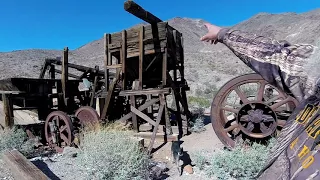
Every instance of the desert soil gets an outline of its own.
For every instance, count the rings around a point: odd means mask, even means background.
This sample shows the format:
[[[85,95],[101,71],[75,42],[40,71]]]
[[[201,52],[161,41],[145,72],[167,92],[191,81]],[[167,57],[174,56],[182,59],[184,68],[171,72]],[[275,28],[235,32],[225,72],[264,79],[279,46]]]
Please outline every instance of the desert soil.
[[[73,156],[77,151],[76,149],[72,148],[68,149],[62,154],[57,154],[52,157],[48,158],[35,158],[31,161],[38,167],[52,180],[67,180],[76,179],[80,180],[85,178],[84,173],[82,169],[77,165],[76,160]],[[223,147],[222,143],[220,141],[217,137],[213,130],[209,117],[207,117],[205,121],[205,128],[206,130],[200,133],[193,133],[189,135],[185,136],[181,138],[181,146],[183,149],[185,155],[190,156],[191,165],[194,165],[193,159],[195,154],[199,151],[203,150],[210,151],[214,151]],[[200,171],[195,167],[193,167],[194,174],[189,174],[184,171],[180,176],[176,166],[172,163],[171,148],[171,143],[167,142],[164,146],[162,142],[155,141],[154,149],[160,147],[157,151],[154,152],[152,158],[157,162],[164,164],[168,168],[166,172],[164,172],[161,179],[176,180],[194,180],[192,179],[202,180],[209,179],[204,173]],[[14,180],[13,179],[9,171],[5,167],[2,161],[0,159],[0,179]],[[148,146],[148,140],[145,141],[145,146]]]

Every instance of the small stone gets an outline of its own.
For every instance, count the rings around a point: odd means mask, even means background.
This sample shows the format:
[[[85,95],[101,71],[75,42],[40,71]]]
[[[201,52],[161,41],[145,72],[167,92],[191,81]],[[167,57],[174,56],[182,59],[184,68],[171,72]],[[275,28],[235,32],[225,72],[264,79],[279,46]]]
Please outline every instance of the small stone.
[[[184,171],[189,174],[193,174],[194,173],[193,168],[191,165],[187,165],[184,167]]]

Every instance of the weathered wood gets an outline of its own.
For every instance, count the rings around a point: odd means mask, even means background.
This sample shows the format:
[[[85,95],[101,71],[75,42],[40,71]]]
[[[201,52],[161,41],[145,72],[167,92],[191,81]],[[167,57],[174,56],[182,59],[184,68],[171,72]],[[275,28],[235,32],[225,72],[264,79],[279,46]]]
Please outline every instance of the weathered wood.
[[[143,77],[143,67],[144,51],[144,26],[142,26],[140,27],[139,38],[139,84],[138,89],[141,90],[142,90],[142,86],[143,82],[142,83]]]
[[[6,127],[12,127],[14,125],[13,110],[12,103],[10,99],[10,94],[2,94],[3,108],[5,118],[4,116],[4,122],[3,126]]]
[[[68,50],[69,52],[68,47],[65,47],[63,53],[62,70],[61,80],[63,96],[64,102],[66,106],[68,105],[67,101],[68,95],[68,86],[67,88],[68,80]]]
[[[131,111],[135,114],[142,118],[146,121],[154,126],[156,125],[156,122],[154,121],[149,117],[137,109],[135,107],[131,106]]]
[[[121,60],[122,68],[122,72],[123,76],[122,81],[122,89],[126,89],[126,72],[125,74],[126,70],[126,66],[127,54],[127,32],[128,31],[124,30],[122,32],[122,41],[121,52],[122,56]]]
[[[134,112],[132,115],[132,119],[133,129],[137,132],[139,131],[138,126],[137,116]],[[135,96],[131,95],[130,98],[131,110],[132,112],[132,107],[135,108],[136,106]]]
[[[140,95],[157,94],[169,94],[170,92],[170,88],[164,88],[160,89],[151,89],[135,90],[131,90],[121,91],[119,94],[119,96],[123,96],[136,95]]]
[[[107,65],[106,67],[107,69],[111,69],[122,68],[122,64],[115,64],[113,65]]]
[[[139,111],[142,111],[151,106],[159,101],[158,97],[157,99],[153,99],[144,103],[144,104],[139,107],[138,108]],[[135,114],[131,112],[129,113],[128,114],[124,116],[120,119],[118,121],[122,122],[126,121],[126,120],[131,118],[131,117]]]
[[[78,79],[81,77],[79,76],[75,75],[71,73],[68,73],[68,76],[73,78]],[[57,69],[54,70],[54,71],[59,74],[62,74],[62,71]],[[50,79],[55,79],[53,78],[52,78]],[[53,76],[52,75],[52,77],[53,77]]]
[[[164,100],[164,96],[165,95],[161,94],[159,96],[160,101],[160,105],[157,118],[156,119],[156,120],[151,138],[151,140],[149,144],[148,149],[149,154],[150,154],[153,147],[153,146],[156,136],[158,130],[159,124],[161,120],[164,108],[164,104],[165,104]]]
[[[140,6],[134,2],[130,0],[129,0],[124,3],[124,9],[128,12],[141,19],[151,24],[157,23],[163,21],[157,17],[149,12],[145,10]]]
[[[102,112],[101,115],[101,119],[105,119],[108,111],[108,109],[110,105],[110,100],[111,100],[114,89],[115,86],[118,80],[120,75],[120,71],[117,71],[116,76],[113,80],[113,81],[110,86],[108,90],[108,93],[106,98],[105,99],[104,107]]]
[[[167,48],[165,48],[165,52],[163,53],[162,66],[162,86],[168,85],[167,84],[167,59],[168,55]]]
[[[93,107],[95,95],[96,93],[95,94],[96,90],[98,81],[98,76],[97,72],[99,71],[99,66],[95,66],[95,70],[94,74],[95,74],[94,82],[91,96],[90,105],[89,103],[90,107]]]
[[[163,133],[157,133],[156,136],[157,141],[167,142],[176,141],[178,140],[178,134],[166,135]],[[152,135],[152,132],[138,132],[140,133],[136,133],[134,136],[143,138],[148,139],[150,139]]]
[[[109,64],[108,65],[109,59],[108,61],[109,55],[108,57],[109,51],[109,47],[108,49],[110,39],[108,38],[110,37],[108,33],[107,35],[105,32],[104,37],[104,51],[105,49],[104,58],[104,64],[106,68]],[[108,91],[109,88],[109,69],[107,68],[104,69],[105,81],[105,86]]]
[[[48,180],[49,178],[39,169],[17,150],[11,150],[13,151],[8,151],[4,152],[3,156],[3,160],[6,165],[11,171],[11,172],[15,179],[24,180]]]
[[[50,77],[51,79],[55,79],[55,66],[51,64],[50,66],[50,70],[49,71]]]

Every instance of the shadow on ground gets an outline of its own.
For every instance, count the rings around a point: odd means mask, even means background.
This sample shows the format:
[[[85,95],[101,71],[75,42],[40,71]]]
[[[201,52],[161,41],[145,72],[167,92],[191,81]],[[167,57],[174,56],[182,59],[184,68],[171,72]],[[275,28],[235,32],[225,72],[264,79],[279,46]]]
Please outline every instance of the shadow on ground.
[[[52,180],[60,180],[60,178],[55,175],[48,167],[47,164],[40,160],[35,160],[37,161],[32,161],[33,164],[37,167],[46,175]]]

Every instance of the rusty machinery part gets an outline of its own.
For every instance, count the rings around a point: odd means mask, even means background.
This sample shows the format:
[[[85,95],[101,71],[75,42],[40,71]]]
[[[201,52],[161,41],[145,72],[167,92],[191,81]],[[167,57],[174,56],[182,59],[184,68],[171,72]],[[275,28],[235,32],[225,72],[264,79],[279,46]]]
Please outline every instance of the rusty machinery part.
[[[90,124],[94,124],[99,122],[100,118],[96,110],[93,108],[89,106],[83,106],[79,108],[78,108],[75,113],[75,117],[80,121],[81,125],[85,125],[83,126]]]
[[[73,138],[73,126],[70,117],[65,113],[61,111],[52,111],[47,117],[45,123],[45,137],[47,142],[50,147],[55,149],[58,152],[62,152],[64,147],[69,146],[72,144]]]
[[[257,141],[270,138],[272,136],[276,136],[284,125],[294,109],[299,104],[296,99],[277,88],[266,81],[258,74],[253,73],[240,76],[232,79],[220,88],[213,101],[211,107],[211,121],[214,130],[221,142],[227,147],[232,148],[235,146],[235,142],[241,139],[247,139]],[[254,92],[254,94],[250,96],[249,92]]]

